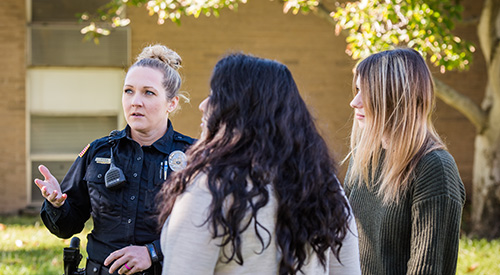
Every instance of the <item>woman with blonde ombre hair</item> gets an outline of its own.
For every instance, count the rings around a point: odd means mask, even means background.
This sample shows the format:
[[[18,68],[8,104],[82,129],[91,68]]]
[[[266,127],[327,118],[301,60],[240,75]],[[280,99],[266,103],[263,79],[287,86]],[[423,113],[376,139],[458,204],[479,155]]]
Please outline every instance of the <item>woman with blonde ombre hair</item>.
[[[351,204],[358,225],[360,260],[363,274],[455,274],[459,241],[460,221],[465,198],[465,190],[453,157],[446,151],[446,147],[434,129],[431,117],[435,102],[433,83],[430,71],[421,55],[413,49],[396,49],[371,55],[356,66],[353,80],[354,98],[350,103],[355,115],[351,137],[350,161],[345,181],[345,190]]]

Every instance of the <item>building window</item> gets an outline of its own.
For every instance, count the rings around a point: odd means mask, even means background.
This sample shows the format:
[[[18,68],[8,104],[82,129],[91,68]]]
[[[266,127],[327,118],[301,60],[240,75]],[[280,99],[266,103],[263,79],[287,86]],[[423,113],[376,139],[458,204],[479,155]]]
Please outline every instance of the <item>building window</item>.
[[[30,152],[32,169],[31,174],[32,175],[31,182],[36,178],[42,177],[38,169],[39,164],[43,164],[49,168],[54,175],[60,182],[77,156],[74,152],[79,152],[92,140],[108,135],[111,129],[115,129],[117,125],[117,116],[60,116],[32,115],[30,132],[31,148]],[[43,200],[39,189],[35,187],[32,191],[32,201],[39,201]]]
[[[35,178],[44,178],[37,169],[40,164],[45,164],[60,183],[81,149],[94,139],[108,135],[111,130],[120,128],[124,125],[121,107],[121,91],[125,74],[124,69],[129,64],[129,28],[116,29],[109,37],[101,37],[99,45],[89,42],[84,42],[79,30],[83,26],[78,24],[76,14],[95,10],[109,0],[31,0],[31,18],[28,18],[28,66],[27,75],[28,107],[29,142],[28,177],[28,196],[30,204],[39,206],[43,199],[38,188],[32,183]]]
[[[127,49],[128,29],[123,28],[116,30],[109,36],[101,37],[98,45],[90,41],[82,42],[81,25],[69,24],[64,25],[58,24],[49,25],[31,24],[31,40],[29,61],[31,66],[70,66],[77,67],[81,66],[106,67],[127,67]]]

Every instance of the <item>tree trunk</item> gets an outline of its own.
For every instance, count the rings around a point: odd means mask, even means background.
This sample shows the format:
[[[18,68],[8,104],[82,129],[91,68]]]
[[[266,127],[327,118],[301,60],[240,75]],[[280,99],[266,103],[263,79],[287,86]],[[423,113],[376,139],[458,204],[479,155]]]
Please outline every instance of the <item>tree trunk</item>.
[[[483,10],[478,28],[478,34],[483,52],[485,57],[488,75],[488,82],[484,99],[482,104],[482,108],[487,115],[486,124],[476,137],[473,174],[473,181],[472,222],[473,234],[481,237],[490,238],[500,238],[500,2],[495,0],[485,0]]]
[[[475,147],[473,173],[473,181],[472,212],[471,212],[473,235],[490,239],[500,237],[500,109],[497,95],[497,101],[492,107],[489,117],[488,123],[489,127],[482,133],[478,134],[475,141]]]

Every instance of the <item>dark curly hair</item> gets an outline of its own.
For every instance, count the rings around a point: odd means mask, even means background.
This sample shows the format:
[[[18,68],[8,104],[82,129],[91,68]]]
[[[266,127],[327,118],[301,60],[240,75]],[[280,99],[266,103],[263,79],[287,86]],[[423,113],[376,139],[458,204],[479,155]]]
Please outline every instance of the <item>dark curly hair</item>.
[[[213,229],[214,237],[224,237],[223,246],[229,245],[233,248],[231,255],[225,255],[228,262],[233,260],[242,265],[244,261],[241,254],[241,246],[245,244],[240,235],[245,230],[251,230],[250,221],[255,220],[255,230],[265,250],[268,246],[260,235],[257,227],[264,228],[257,220],[257,211],[268,203],[270,196],[276,196],[278,204],[276,230],[276,241],[282,253],[279,274],[296,274],[302,270],[311,247],[317,255],[322,265],[326,267],[326,253],[330,247],[337,258],[348,229],[349,209],[336,175],[336,165],[323,139],[318,132],[313,119],[299,92],[291,73],[285,65],[274,61],[237,53],[222,58],[215,66],[211,80],[211,94],[208,101],[208,114],[206,130],[201,139],[187,151],[188,166],[180,172],[173,174],[160,194],[161,226],[171,212],[177,196],[183,193],[191,180],[200,172],[207,175],[209,189],[213,197],[207,221]],[[267,184],[273,184],[275,194],[268,194]],[[233,197],[230,206],[224,203],[228,197]],[[245,220],[249,208],[252,220]]]

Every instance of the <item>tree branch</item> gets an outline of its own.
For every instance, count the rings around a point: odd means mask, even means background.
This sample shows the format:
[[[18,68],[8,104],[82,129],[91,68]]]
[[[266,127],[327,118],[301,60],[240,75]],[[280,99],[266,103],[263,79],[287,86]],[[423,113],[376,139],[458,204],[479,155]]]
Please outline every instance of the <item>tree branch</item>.
[[[486,126],[487,120],[487,115],[485,111],[481,109],[479,105],[475,103],[468,97],[458,92],[454,89],[438,79],[434,78],[436,96],[443,100],[447,104],[454,108],[464,115],[475,127],[478,133],[482,132]],[[336,22],[330,15],[332,11],[331,11],[321,3],[317,7],[314,11],[315,14],[321,18],[325,19],[333,25],[335,26]]]
[[[474,16],[472,17],[464,18],[463,20],[456,22],[457,27],[458,26],[463,27],[477,26],[480,20],[480,17],[478,16]]]
[[[482,110],[478,104],[474,103],[471,99],[464,95],[458,92],[454,89],[438,79],[434,78],[436,96],[443,100],[447,104],[451,106],[468,118],[471,123],[475,126],[478,133],[482,132],[486,126],[487,116],[486,112]]]
[[[330,15],[332,11],[327,8],[321,3],[319,3],[317,7],[318,8],[314,10],[314,12],[317,16],[326,20],[334,26],[336,25],[336,23],[335,21]]]
[[[495,47],[495,39],[497,39],[496,31],[496,21],[497,15],[500,10],[500,3],[493,0],[486,0],[480,17],[480,21],[478,27],[478,36],[483,53],[487,64],[490,64],[494,57],[493,58]]]

